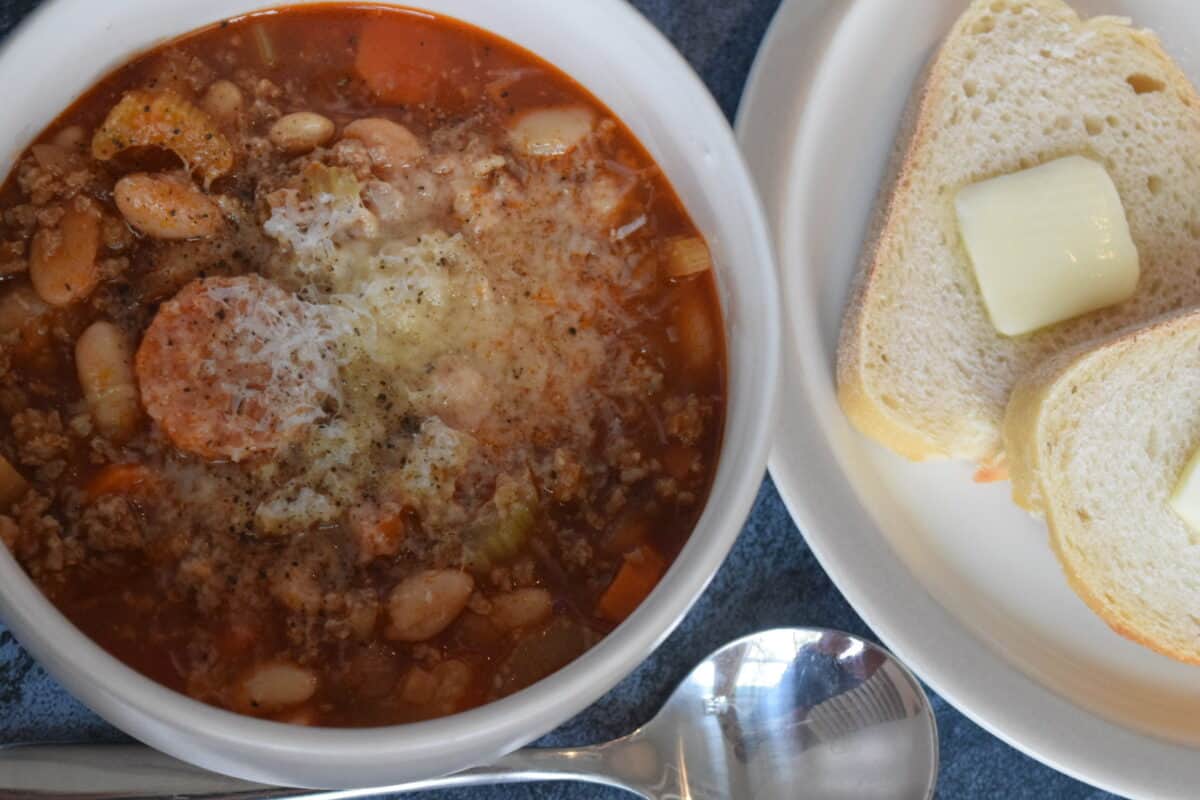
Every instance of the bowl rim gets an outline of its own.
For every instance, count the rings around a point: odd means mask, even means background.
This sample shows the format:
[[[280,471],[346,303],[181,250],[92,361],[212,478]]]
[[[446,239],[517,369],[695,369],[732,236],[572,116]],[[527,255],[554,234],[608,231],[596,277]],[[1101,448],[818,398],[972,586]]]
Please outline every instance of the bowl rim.
[[[741,530],[764,475],[781,365],[782,320],[772,241],[763,207],[736,142],[732,127],[697,74],[661,32],[624,0],[590,0],[590,6],[618,19],[641,46],[657,50],[656,57],[666,60],[695,106],[696,120],[710,127],[721,157],[732,159],[737,182],[724,188],[744,211],[756,249],[738,262],[737,271],[757,271],[756,318],[740,327],[762,331],[754,377],[762,383],[752,402],[736,413],[750,420],[751,439],[733,442],[729,437],[734,408],[728,411],[718,470],[701,518],[672,567],[632,616],[584,655],[525,690],[467,711],[434,720],[369,728],[309,728],[254,718],[210,706],[167,688],[125,665],[72,625],[41,592],[5,549],[0,546],[0,612],[21,643],[80,700],[125,731],[185,761],[198,741],[286,758],[315,758],[348,770],[382,753],[402,754],[409,761],[444,758],[447,743],[482,754],[512,750],[543,734],[585,708],[631,672],[669,635],[709,584]],[[63,15],[83,13],[91,0],[48,0],[11,32],[0,47],[0,75],[15,68],[20,44],[46,35]],[[203,759],[202,766],[253,779],[274,778],[274,773],[249,771],[236,764]],[[247,11],[305,4],[254,0],[238,0]],[[422,8],[425,0],[373,0],[369,4]],[[714,508],[718,486],[726,503]],[[731,465],[736,459],[744,465],[733,475]],[[22,139],[17,153],[29,144]]]

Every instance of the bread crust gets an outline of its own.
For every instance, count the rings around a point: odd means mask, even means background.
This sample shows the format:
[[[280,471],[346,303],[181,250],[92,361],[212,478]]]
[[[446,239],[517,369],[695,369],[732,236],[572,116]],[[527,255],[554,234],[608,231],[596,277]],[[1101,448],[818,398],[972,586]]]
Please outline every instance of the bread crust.
[[[1118,634],[1156,652],[1182,662],[1200,665],[1200,641],[1190,650],[1172,646],[1129,624],[1093,588],[1096,582],[1077,568],[1065,544],[1071,522],[1061,517],[1059,505],[1053,502],[1052,485],[1043,471],[1042,456],[1048,439],[1045,412],[1060,399],[1061,393],[1071,391],[1072,376],[1100,362],[1126,357],[1126,352],[1151,341],[1189,329],[1200,330],[1200,309],[1187,309],[1160,317],[1143,326],[1126,328],[1096,343],[1084,344],[1062,352],[1044,362],[1021,379],[1015,388],[1005,417],[1004,438],[1012,472],[1014,500],[1024,507],[1044,511],[1050,535],[1050,544],[1070,586],[1089,608]]]
[[[943,459],[953,456],[941,444],[889,410],[884,403],[872,395],[863,374],[866,304],[880,267],[877,255],[888,234],[888,224],[896,205],[902,201],[900,189],[909,179],[914,154],[926,136],[929,123],[926,109],[935,100],[931,96],[934,87],[933,72],[944,48],[944,42],[926,62],[907,101],[871,216],[860,261],[843,318],[836,358],[837,396],[843,411],[858,430],[912,461]]]

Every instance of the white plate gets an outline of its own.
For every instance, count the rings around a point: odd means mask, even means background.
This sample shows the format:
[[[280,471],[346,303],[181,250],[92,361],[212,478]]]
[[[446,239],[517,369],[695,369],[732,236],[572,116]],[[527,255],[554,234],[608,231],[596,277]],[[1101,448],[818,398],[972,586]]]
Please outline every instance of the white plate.
[[[1116,636],[1071,593],[1047,545],[1043,527],[1010,503],[1007,484],[976,486],[966,464],[913,465],[864,439],[851,429],[835,402],[833,360],[842,311],[871,210],[905,102],[920,69],[967,2],[957,0],[785,0],[756,64],[741,110],[738,133],[775,225],[788,326],[779,431],[770,466],[779,490],[820,562],[868,624],[939,693],[991,732],[1051,766],[1112,791],[1135,796],[1196,797],[1200,783],[1200,670],[1172,662]],[[1168,50],[1195,80],[1200,78],[1200,55],[1191,40],[1200,35],[1200,5],[1191,0],[1075,0],[1082,14],[1121,14],[1159,32]]]

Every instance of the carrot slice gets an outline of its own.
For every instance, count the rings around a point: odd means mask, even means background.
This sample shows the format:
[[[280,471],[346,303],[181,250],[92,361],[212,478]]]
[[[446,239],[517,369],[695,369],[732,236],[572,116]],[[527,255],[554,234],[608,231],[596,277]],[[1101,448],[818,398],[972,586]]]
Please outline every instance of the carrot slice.
[[[113,494],[131,494],[147,490],[157,479],[155,473],[150,469],[140,464],[130,463],[108,465],[99,471],[88,483],[85,489],[89,500],[93,502],[103,496]]]
[[[387,14],[367,21],[359,37],[355,68],[373,94],[383,102],[404,105],[435,104],[446,94],[446,73],[452,62],[445,40],[433,25],[417,16]]]
[[[599,601],[597,608],[598,615],[611,622],[618,623],[627,618],[652,591],[666,570],[667,564],[664,558],[650,547],[643,545],[625,556],[625,560],[613,581]]]
[[[985,464],[979,466],[972,479],[977,483],[990,483],[1004,481],[1009,479],[1009,470],[1007,464]]]

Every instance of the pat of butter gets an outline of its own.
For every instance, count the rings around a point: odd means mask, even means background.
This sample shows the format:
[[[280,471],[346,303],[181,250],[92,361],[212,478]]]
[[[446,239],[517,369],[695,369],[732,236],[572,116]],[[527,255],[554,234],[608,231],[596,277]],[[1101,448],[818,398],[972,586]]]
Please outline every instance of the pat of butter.
[[[1168,502],[1170,506],[1178,516],[1182,519],[1193,533],[1200,535],[1200,449],[1196,450],[1186,466]]]
[[[1134,294],[1139,276],[1138,253],[1130,235],[1122,203],[1113,182],[1102,165],[1082,156],[1070,156],[1027,170],[986,180],[959,190],[955,202],[960,231],[976,275],[991,322],[1002,335],[1016,336],[1120,302]]]

